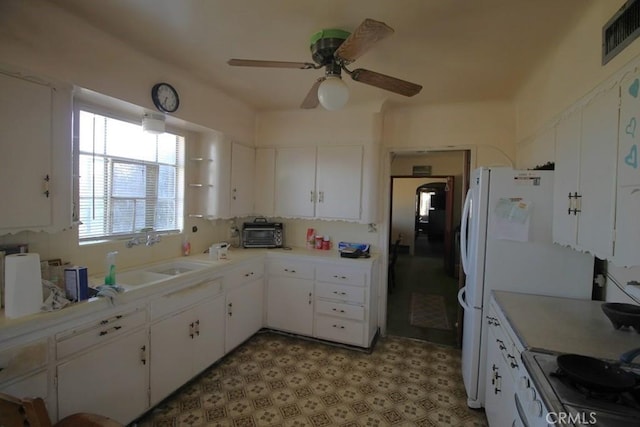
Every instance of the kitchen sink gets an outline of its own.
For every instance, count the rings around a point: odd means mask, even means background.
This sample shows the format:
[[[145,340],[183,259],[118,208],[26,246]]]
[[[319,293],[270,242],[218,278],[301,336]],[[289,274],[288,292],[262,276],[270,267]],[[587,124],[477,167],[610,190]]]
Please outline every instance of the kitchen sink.
[[[165,280],[171,277],[171,275],[151,271],[141,270],[132,270],[127,272],[117,273],[116,278],[117,284],[123,286],[138,286],[148,284]]]
[[[117,284],[125,287],[133,287],[157,283],[173,278],[182,274],[199,270],[207,267],[207,264],[195,262],[179,260],[173,260],[146,267],[144,267],[123,272],[116,275]]]
[[[207,267],[207,264],[180,260],[178,261],[171,261],[163,263],[157,265],[146,269],[146,271],[156,273],[173,276],[193,271],[196,271]]]

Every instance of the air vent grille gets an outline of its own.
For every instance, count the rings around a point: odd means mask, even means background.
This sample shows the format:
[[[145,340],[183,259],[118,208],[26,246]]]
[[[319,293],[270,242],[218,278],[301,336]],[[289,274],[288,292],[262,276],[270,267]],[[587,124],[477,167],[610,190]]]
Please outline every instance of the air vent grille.
[[[602,54],[602,64],[605,64],[618,54],[640,35],[640,1],[636,0],[628,0],[622,7],[603,27]]]

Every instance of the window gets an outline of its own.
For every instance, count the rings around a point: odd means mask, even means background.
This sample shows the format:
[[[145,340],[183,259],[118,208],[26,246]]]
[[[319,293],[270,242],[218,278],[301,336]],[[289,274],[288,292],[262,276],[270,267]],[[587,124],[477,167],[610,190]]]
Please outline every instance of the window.
[[[161,232],[181,231],[183,225],[184,149],[184,137],[169,133],[155,135],[143,132],[141,125],[81,109],[77,113],[78,139],[76,152],[78,157],[78,186],[79,240],[84,242],[129,236],[144,229],[151,229]]]

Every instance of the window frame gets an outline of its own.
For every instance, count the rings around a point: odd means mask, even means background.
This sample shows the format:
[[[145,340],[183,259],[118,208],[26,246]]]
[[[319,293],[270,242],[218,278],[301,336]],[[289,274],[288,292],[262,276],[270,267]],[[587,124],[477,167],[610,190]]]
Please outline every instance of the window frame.
[[[113,119],[136,125],[141,127],[142,111],[137,114],[130,111],[126,112],[83,100],[75,99],[73,109],[73,124],[72,128],[73,138],[72,158],[73,162],[73,201],[74,223],[80,224],[80,129],[80,112],[83,111],[104,116]],[[183,138],[182,150],[178,155],[176,166],[178,170],[178,180],[176,188],[178,195],[174,200],[181,206],[181,211],[175,216],[177,228],[168,230],[155,231],[162,235],[180,234],[184,231],[186,224],[186,208],[187,204],[186,185],[186,161],[188,138],[188,131],[167,125],[166,132]],[[139,235],[142,231],[121,233],[81,238],[78,231],[78,243],[82,245],[129,239]],[[149,165],[159,171],[162,162],[150,162],[142,160],[136,161],[132,159],[111,156],[121,163],[142,164]],[[106,185],[113,186],[110,178]],[[108,167],[113,169],[113,164]]]

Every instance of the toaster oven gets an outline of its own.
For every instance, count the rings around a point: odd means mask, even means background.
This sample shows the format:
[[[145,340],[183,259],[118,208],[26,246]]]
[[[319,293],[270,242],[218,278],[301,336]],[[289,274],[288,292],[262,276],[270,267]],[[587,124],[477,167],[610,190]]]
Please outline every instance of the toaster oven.
[[[242,237],[242,243],[244,248],[279,248],[283,247],[284,237],[283,224],[279,222],[269,222],[264,218],[260,217],[251,222],[246,222],[243,224]]]

